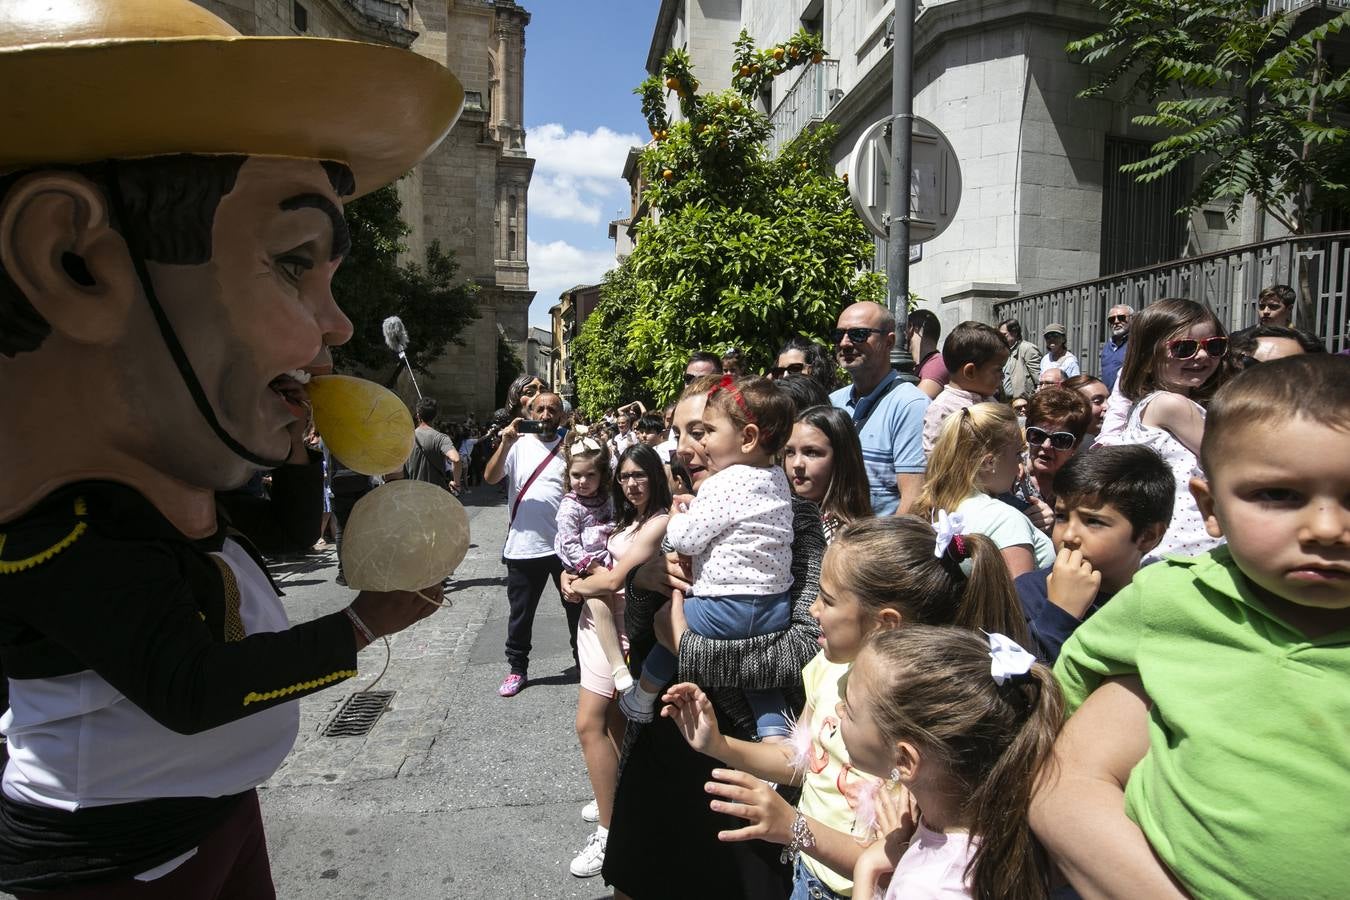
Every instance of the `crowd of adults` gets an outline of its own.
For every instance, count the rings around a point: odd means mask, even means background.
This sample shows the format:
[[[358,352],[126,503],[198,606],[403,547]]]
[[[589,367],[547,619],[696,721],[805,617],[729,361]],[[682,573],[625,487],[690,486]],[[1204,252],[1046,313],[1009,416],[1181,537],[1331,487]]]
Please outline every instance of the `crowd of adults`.
[[[1004,634],[1050,665],[1079,625],[1163,554],[1201,554],[1225,543],[1191,487],[1202,472],[1206,409],[1220,387],[1242,370],[1283,356],[1324,353],[1322,341],[1289,326],[1293,292],[1278,285],[1261,293],[1258,324],[1228,336],[1210,309],[1185,299],[1161,300],[1142,311],[1113,305],[1095,377],[1068,348],[1063,324],[1045,326],[1042,348],[1025,339],[1018,321],[960,323],[943,339],[936,315],[916,310],[902,335],[885,306],[856,302],[841,311],[827,347],[799,336],[787,342],[762,377],[744,373],[741,353],[691,352],[679,402],[656,415],[634,402],[588,424],[536,378],[521,384],[498,432],[485,480],[506,482],[510,526],[504,554],[511,611],[501,696],[513,697],[526,687],[534,610],[548,581],[559,590],[582,680],[575,724],[595,796],[581,815],[598,826],[570,865],[577,877],[602,874],[621,896],[870,897],[874,885],[852,882],[896,867],[875,863],[890,820],[857,792],[871,777],[833,736],[840,685],[821,686],[821,668],[859,658],[829,622],[835,608],[853,603],[854,628],[866,632],[894,624],[974,627]],[[698,516],[700,489],[767,446],[791,488],[790,535],[770,546],[762,530],[734,559],[742,566],[790,565],[791,585],[780,628],[729,636],[694,621],[683,609],[726,562],[715,549],[676,554],[672,520]],[[888,560],[913,557],[914,534],[927,534],[962,585],[943,594],[932,582],[912,589],[947,597],[897,596],[921,565],[898,572]],[[675,675],[655,719],[632,714],[631,693],[644,660],[661,648],[675,656]],[[780,692],[799,726],[785,751],[775,751],[749,701],[765,690]],[[587,539],[557,511],[568,502],[585,504],[584,526],[602,535],[580,563],[561,548]],[[1051,884],[1047,868],[1035,889],[990,893],[974,862],[954,877],[978,896],[1033,896]],[[796,416],[789,433],[776,433],[761,384],[787,397]],[[1037,695],[1018,714],[1024,731],[1034,719],[1049,729],[1045,752],[1059,726]],[[1045,753],[1020,760],[1027,774],[1009,814],[1026,824],[1031,778]],[[916,364],[917,384],[891,369],[895,341],[905,341]],[[723,538],[750,520],[754,497],[746,493],[746,512],[721,512]],[[1071,853],[1055,857],[1061,871],[1078,874],[1092,866]],[[899,766],[888,773],[935,819]],[[675,848],[697,866],[653,866]],[[835,785],[814,784],[801,766],[836,777]],[[985,832],[976,841],[1005,850],[1002,837]],[[1015,597],[1015,615],[999,609],[999,597]]]

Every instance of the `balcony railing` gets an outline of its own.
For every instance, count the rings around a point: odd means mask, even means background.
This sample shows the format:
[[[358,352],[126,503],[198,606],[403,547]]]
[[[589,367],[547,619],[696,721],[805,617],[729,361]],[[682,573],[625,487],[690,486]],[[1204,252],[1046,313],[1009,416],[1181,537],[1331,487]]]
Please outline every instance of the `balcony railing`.
[[[839,65],[838,60],[827,59],[807,66],[769,117],[773,130],[769,140],[770,156],[776,156],[782,148],[811,124],[821,121],[843,95],[838,89]]]
[[[1286,12],[1297,12],[1308,8],[1327,7],[1334,9],[1341,9],[1350,8],[1350,0],[1266,0],[1264,13],[1269,14],[1279,11]]]
[[[1262,288],[1275,284],[1290,285],[1299,295],[1293,325],[1320,336],[1331,353],[1350,348],[1350,230],[1271,240],[1166,263],[1018,297],[994,304],[997,320],[1017,319],[1026,337],[1036,341],[1047,323],[1065,324],[1067,345],[1079,358],[1085,372],[1099,374],[1099,350],[1106,337],[1106,311],[1114,305],[1129,305],[1136,311],[1157,300],[1170,297],[1188,298],[1209,306],[1229,331],[1255,324],[1255,299]],[[1313,312],[1312,321],[1302,318],[1310,304]],[[1309,297],[1304,297],[1305,282]]]

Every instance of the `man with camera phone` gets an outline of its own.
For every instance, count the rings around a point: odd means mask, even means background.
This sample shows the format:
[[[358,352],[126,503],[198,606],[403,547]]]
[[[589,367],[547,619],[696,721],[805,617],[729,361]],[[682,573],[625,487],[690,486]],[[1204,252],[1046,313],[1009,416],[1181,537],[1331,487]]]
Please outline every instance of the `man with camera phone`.
[[[562,398],[547,390],[539,392],[526,407],[527,418],[517,418],[500,431],[501,443],[486,467],[485,480],[493,485],[507,478],[509,525],[502,558],[507,570],[509,613],[505,650],[510,670],[498,690],[501,697],[513,697],[526,687],[534,617],[544,588],[550,579],[557,590],[562,566],[554,550],[557,511],[564,492],[565,463],[562,451],[565,432],[558,429],[563,417]],[[576,657],[576,632],[582,606],[562,600],[567,619],[573,656]]]

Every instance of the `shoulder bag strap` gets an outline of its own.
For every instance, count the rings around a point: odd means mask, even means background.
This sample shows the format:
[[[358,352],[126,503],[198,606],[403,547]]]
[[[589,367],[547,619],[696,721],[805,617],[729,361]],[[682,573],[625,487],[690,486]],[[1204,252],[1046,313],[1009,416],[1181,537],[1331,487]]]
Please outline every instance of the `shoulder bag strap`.
[[[537,478],[558,454],[564,441],[560,434],[554,446],[531,474],[519,491],[513,505],[508,526],[513,522],[524,496]]]

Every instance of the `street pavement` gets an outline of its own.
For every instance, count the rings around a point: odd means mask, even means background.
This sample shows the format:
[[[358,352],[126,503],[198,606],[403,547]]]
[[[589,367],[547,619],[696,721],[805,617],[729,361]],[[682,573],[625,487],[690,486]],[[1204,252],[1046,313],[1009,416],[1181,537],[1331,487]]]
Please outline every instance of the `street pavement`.
[[[287,900],[346,898],[599,898],[610,895],[600,878],[576,879],[567,866],[595,827],[580,820],[580,809],[592,797],[573,726],[578,687],[559,598],[551,586],[546,589],[535,625],[529,687],[515,698],[501,699],[495,690],[507,671],[503,651],[507,613],[505,569],[499,556],[506,530],[506,507],[499,489],[476,487],[464,500],[471,522],[472,548],[453,577],[448,607],[390,639],[390,663],[376,689],[396,691],[389,708],[366,737],[326,738],[319,733],[346,697],[372,683],[384,665],[385,651],[380,641],[360,653],[360,676],[303,699],[300,734],[292,754],[260,793],[278,897]],[[354,594],[335,584],[336,558],[330,551],[273,565],[291,621],[303,621],[344,607]]]

